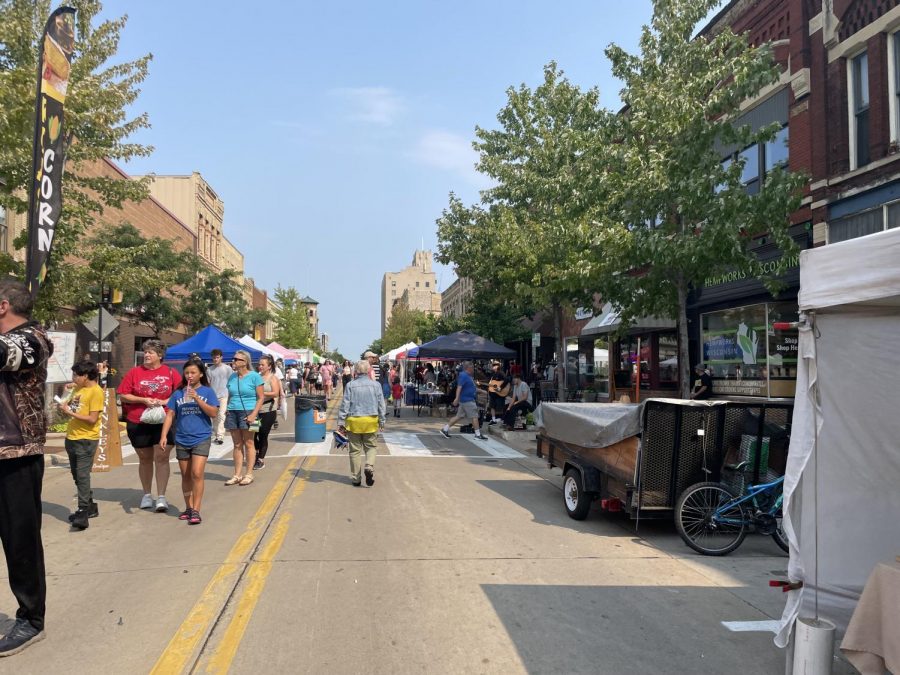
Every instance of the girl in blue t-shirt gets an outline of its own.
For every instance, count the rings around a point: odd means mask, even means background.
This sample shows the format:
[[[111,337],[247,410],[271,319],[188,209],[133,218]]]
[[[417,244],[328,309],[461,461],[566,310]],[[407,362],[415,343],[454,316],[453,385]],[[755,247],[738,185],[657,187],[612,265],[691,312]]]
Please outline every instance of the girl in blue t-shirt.
[[[186,506],[179,518],[193,525],[202,523],[200,510],[204,489],[204,472],[210,449],[212,428],[212,421],[218,414],[219,401],[209,383],[204,364],[199,360],[191,359],[184,365],[182,382],[169,399],[167,405],[167,413],[161,434],[161,446],[165,451],[168,431],[174,423],[176,455],[182,475],[182,488]]]

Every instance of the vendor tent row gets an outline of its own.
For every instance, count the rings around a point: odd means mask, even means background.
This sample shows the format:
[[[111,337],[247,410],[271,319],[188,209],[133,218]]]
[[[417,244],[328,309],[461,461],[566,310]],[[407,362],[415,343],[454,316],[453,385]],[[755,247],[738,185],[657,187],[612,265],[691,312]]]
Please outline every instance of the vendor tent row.
[[[469,331],[464,330],[439,337],[427,343],[418,346],[414,343],[408,343],[389,352],[382,356],[380,360],[387,361],[410,359],[460,360],[481,359],[512,359],[516,357],[516,352]]]
[[[186,340],[169,348],[166,353],[166,360],[175,362],[187,360],[191,354],[196,354],[206,361],[212,360],[212,349],[221,349],[224,360],[230,361],[238,350],[243,350],[249,353],[254,362],[264,355],[268,355],[277,360],[281,359],[288,365],[309,362],[318,363],[324,359],[309,349],[291,350],[275,342],[265,346],[247,334],[236,340],[228,336],[217,327],[210,325]]]

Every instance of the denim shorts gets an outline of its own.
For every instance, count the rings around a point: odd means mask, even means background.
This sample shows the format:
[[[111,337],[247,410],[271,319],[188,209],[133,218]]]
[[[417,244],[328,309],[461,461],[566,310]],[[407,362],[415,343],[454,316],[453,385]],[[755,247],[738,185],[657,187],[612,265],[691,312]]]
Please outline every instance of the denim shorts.
[[[235,430],[249,430],[249,424],[247,420],[247,415],[250,413],[242,410],[227,410],[224,423],[225,429],[230,431]]]
[[[194,456],[201,456],[208,457],[209,455],[212,440],[208,439],[193,446],[183,446],[176,443],[176,458],[179,460],[187,460]]]

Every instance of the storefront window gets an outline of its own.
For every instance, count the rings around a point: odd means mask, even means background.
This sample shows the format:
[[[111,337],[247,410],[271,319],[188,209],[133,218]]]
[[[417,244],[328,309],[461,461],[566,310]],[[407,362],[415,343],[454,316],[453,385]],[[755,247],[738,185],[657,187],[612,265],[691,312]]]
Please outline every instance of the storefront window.
[[[711,370],[713,378],[713,393],[717,395],[766,396],[778,397],[793,396],[796,373],[797,330],[775,331],[771,325],[777,321],[797,321],[796,307],[786,303],[769,303],[735,308],[702,315],[702,360]]]
[[[678,358],[677,339],[674,334],[659,334],[658,358],[659,370],[659,380],[661,388],[677,388],[678,380]]]
[[[604,338],[593,340],[593,356],[594,374],[593,387],[598,394],[609,395],[609,357],[608,340]]]
[[[566,356],[565,364],[566,372],[566,377],[565,381],[567,390],[575,389],[579,389],[579,371],[578,367],[579,359],[578,341],[577,337],[565,338]]]

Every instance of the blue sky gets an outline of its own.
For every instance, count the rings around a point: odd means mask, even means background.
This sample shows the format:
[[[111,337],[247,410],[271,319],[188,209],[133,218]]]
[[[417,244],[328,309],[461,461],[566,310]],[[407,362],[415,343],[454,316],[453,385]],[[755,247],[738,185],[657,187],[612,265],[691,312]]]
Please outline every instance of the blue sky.
[[[650,19],[650,0],[567,0],[560,2],[524,0],[486,0],[301,3],[274,1],[260,3],[109,0],[104,5],[104,16],[130,15],[118,50],[122,60],[150,52],[155,56],[135,110],[148,112],[152,126],[134,139],[155,146],[153,155],[123,167],[131,173],[184,174],[199,170],[225,202],[225,235],[245,254],[245,272],[263,289],[292,285],[320,301],[321,329],[330,335],[330,344],[352,357],[360,353],[379,333],[381,275],[408,265],[417,246],[436,249],[435,224],[451,190],[472,203],[485,182],[474,170],[475,155],[471,148],[475,125],[493,127],[509,86],[540,83],[543,64],[555,59],[576,84],[600,87],[604,104],[616,107],[619,84],[612,80],[602,49],[613,41],[634,52],[641,25]],[[452,271],[438,268],[441,290],[453,280]]]

